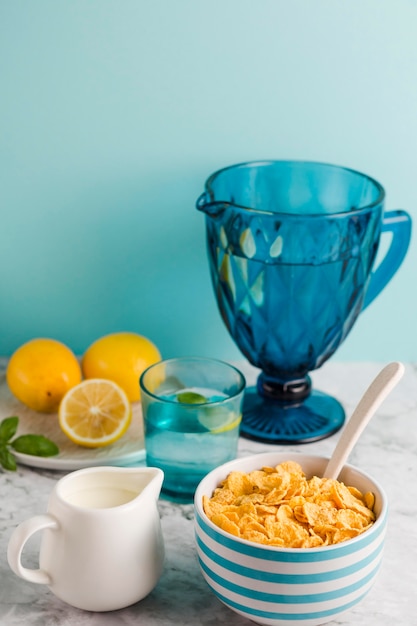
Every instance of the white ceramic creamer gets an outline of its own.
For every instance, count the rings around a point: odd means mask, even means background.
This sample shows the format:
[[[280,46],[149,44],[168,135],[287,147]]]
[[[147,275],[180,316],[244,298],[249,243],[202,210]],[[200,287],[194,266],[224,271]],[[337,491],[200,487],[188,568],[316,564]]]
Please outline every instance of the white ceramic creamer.
[[[164,545],[157,503],[163,480],[163,472],[156,467],[137,468],[93,467],[72,472],[58,481],[50,495],[47,514],[33,517],[25,521],[14,530],[8,545],[8,561],[11,568],[18,576],[30,582],[46,584],[55,595],[72,606],[89,611],[110,611],[128,606],[144,598],[155,586],[162,572],[164,557]],[[28,569],[21,564],[21,556],[25,543],[35,532],[43,530],[40,548],[39,569]]]

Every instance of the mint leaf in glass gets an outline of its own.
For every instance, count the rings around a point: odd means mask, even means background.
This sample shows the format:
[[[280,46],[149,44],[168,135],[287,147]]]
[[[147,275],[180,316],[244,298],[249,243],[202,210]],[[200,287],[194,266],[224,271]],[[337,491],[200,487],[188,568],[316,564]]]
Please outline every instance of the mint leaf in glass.
[[[178,402],[186,404],[202,404],[207,402],[207,398],[204,396],[198,393],[190,391],[184,391],[186,392],[181,392],[177,394],[176,399],[177,397]]]

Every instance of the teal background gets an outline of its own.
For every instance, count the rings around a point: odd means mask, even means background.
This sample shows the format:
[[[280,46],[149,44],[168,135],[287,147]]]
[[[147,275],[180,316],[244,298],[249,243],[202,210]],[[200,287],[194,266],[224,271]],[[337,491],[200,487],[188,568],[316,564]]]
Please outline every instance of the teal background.
[[[352,167],[377,178],[387,190],[387,209],[404,208],[416,216],[417,76],[417,3],[410,0],[291,0],[0,0],[0,354],[8,354],[33,336],[60,338],[79,354],[100,334],[130,329],[152,338],[165,357],[195,354],[229,359],[240,358],[220,319],[209,279],[203,216],[195,210],[195,202],[209,174],[223,166],[252,159],[312,159]],[[413,242],[403,266],[381,296],[365,311],[335,358],[341,360],[413,360],[417,358],[415,265],[417,256]]]

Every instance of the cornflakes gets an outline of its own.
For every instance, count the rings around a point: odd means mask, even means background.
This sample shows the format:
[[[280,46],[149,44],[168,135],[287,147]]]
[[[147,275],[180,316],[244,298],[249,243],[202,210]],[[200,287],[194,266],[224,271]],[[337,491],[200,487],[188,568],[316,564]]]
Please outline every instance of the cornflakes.
[[[369,528],[375,520],[374,508],[375,496],[370,492],[363,494],[357,489],[336,480],[314,477],[307,479],[300,465],[294,461],[288,461],[273,467],[267,467],[247,473],[233,471],[227,477],[214,491],[212,497],[203,496],[203,507],[206,514],[213,523],[234,536],[266,545],[295,548],[311,548],[339,543],[357,536]]]

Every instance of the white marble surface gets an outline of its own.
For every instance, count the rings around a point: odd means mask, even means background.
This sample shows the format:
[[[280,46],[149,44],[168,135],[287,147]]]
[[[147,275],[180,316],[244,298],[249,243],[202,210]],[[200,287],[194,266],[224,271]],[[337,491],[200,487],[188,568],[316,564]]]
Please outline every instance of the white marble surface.
[[[72,608],[54,597],[47,587],[24,582],[13,574],[7,564],[6,553],[9,537],[16,525],[28,517],[45,511],[49,492],[62,473],[20,466],[16,473],[0,471],[0,626],[26,625],[37,626],[105,626],[124,625],[165,626],[177,624],[184,626],[213,626],[218,623],[233,626],[249,626],[253,623],[237,615],[224,606],[213,596],[199,572],[194,545],[192,505],[176,505],[166,501],[159,502],[166,548],[165,570],[156,588],[146,599],[129,608],[111,613],[89,613]],[[330,626],[391,626],[395,624],[410,626],[416,624],[415,601],[417,581],[417,367],[407,363],[405,375],[368,426],[349,460],[374,476],[385,486],[390,502],[390,518],[383,565],[375,585],[362,604],[338,620],[330,622]],[[312,375],[315,386],[336,396],[344,404],[348,417],[370,382],[384,364],[330,362]],[[330,455],[338,438],[337,434],[320,442],[286,448],[314,454]],[[273,446],[240,439],[240,456],[273,449]],[[30,567],[37,567],[37,543],[32,539],[25,552],[24,564]],[[245,368],[249,383],[254,373]]]

